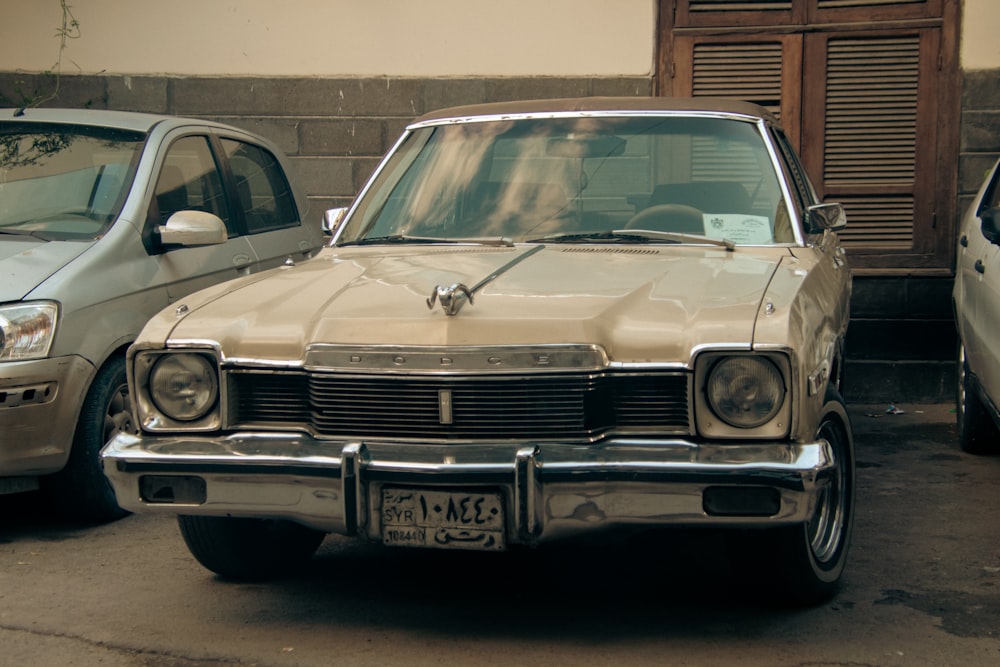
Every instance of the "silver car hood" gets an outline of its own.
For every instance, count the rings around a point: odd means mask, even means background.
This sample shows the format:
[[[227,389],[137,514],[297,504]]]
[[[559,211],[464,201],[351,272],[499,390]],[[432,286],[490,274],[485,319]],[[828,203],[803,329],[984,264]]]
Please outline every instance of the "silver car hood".
[[[52,241],[44,242],[28,237],[0,235],[0,302],[9,302],[23,300],[39,285],[52,275],[91,247],[95,241]]]
[[[251,276],[184,298],[185,316],[173,309],[153,319],[142,335],[145,344],[211,339],[218,342],[225,357],[295,362],[309,344],[454,346],[594,343],[605,347],[618,361],[687,361],[696,345],[709,343],[749,346],[760,302],[787,249],[729,253],[717,248],[593,248],[550,247],[504,271],[502,267],[526,250],[360,249],[329,250],[309,262],[264,279]],[[470,287],[499,270],[500,274],[490,280],[456,316],[448,316],[437,302],[430,310],[426,303],[436,287],[462,283]],[[593,252],[607,255],[596,263]]]

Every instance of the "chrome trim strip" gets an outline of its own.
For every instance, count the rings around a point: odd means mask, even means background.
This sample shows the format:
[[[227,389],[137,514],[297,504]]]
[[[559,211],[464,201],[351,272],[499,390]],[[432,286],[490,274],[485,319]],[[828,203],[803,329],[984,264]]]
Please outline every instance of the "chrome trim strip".
[[[412,123],[406,127],[407,132],[423,128],[466,123],[495,122],[515,120],[530,120],[603,117],[601,118],[628,117],[687,117],[714,118],[747,122],[756,124],[762,122],[760,117],[733,112],[690,110],[646,110],[607,109],[603,110],[581,110],[522,112],[516,113],[449,117]]]
[[[302,368],[311,371],[339,371],[401,373],[427,372],[453,374],[488,372],[492,373],[534,371],[567,371],[582,372],[603,370],[608,367],[607,355],[601,347],[596,345],[482,346],[446,347],[364,346],[331,344],[312,344],[306,347],[306,358]]]

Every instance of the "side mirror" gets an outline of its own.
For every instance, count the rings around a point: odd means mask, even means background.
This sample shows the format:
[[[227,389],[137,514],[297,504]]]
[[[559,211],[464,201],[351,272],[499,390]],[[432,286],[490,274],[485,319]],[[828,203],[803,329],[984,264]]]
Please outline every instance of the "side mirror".
[[[842,205],[838,203],[830,203],[816,205],[808,207],[806,214],[806,223],[807,233],[812,234],[817,234],[822,233],[827,230],[832,231],[837,231],[844,228],[847,224],[846,215]]]
[[[322,227],[325,234],[330,236],[334,235],[343,221],[348,209],[345,207],[329,209],[324,212]]]
[[[997,225],[1000,214],[1000,208],[993,207],[982,211],[979,215],[981,222],[981,230],[985,238],[995,245],[1000,245],[1000,230]]]
[[[228,239],[228,233],[224,223],[218,216],[206,212],[194,210],[182,210],[171,215],[164,225],[158,227],[157,231],[161,244],[166,245],[187,247],[213,245],[225,243]]]

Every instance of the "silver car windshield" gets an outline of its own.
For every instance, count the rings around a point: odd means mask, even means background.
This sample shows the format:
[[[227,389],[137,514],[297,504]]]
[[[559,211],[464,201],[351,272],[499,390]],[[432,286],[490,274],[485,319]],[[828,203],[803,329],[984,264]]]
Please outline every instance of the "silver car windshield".
[[[400,144],[361,199],[338,240],[338,245],[402,242],[409,238],[427,242],[461,242],[467,239],[501,238],[521,242],[568,243],[684,243],[714,240],[739,245],[768,245],[794,242],[794,235],[769,149],[756,123],[730,118],[678,116],[593,117],[500,119],[417,128]],[[659,234],[633,233],[638,231],[667,232]]]
[[[91,128],[11,123],[0,125],[0,234],[24,234],[47,240],[85,240],[100,236],[118,215],[130,187],[138,157],[146,135],[137,132]]]

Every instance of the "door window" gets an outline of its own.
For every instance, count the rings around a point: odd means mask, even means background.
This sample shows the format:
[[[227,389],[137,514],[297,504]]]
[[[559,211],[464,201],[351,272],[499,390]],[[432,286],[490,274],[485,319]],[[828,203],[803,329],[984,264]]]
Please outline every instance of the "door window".
[[[230,139],[222,139],[221,143],[234,177],[239,202],[243,212],[248,233],[253,234],[295,226],[300,223],[291,191],[280,164],[272,154],[257,146]]]
[[[163,225],[173,213],[182,210],[197,210],[212,213],[223,220],[231,237],[238,235],[227,205],[219,171],[205,136],[188,136],[173,142],[169,148],[159,175],[148,215],[148,221],[153,225]]]

